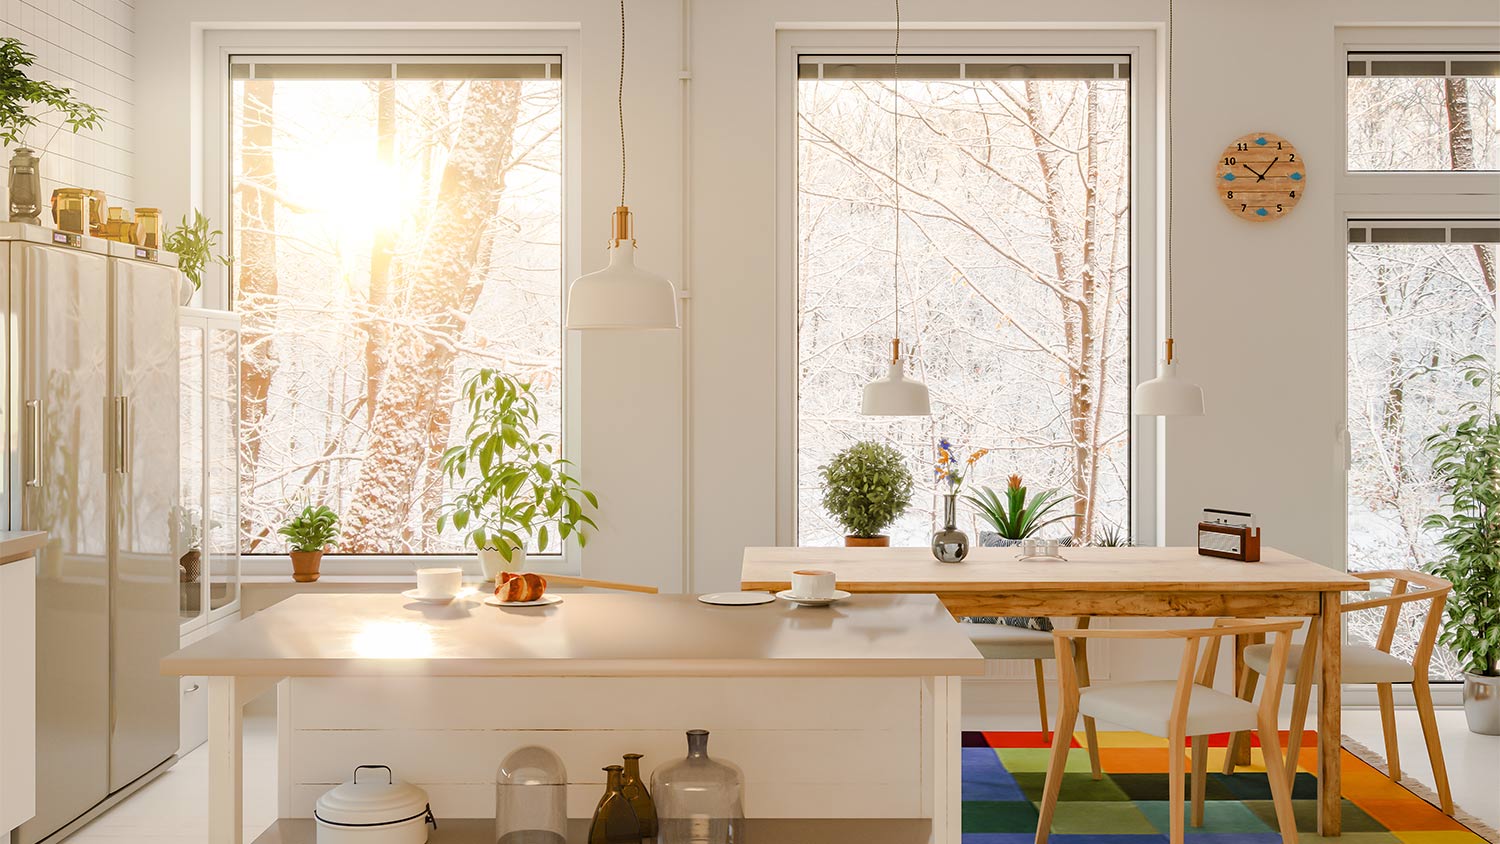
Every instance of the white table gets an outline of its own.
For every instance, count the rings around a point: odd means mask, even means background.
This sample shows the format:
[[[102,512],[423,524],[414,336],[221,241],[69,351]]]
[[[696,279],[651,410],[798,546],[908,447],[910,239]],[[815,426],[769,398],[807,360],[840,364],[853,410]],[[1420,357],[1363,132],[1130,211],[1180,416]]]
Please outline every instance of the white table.
[[[601,768],[626,750],[647,753],[646,768],[684,755],[683,731],[700,727],[711,730],[710,753],[737,762],[745,772],[748,816],[802,820],[857,818],[930,818],[930,842],[960,841],[960,677],[983,673],[983,659],[935,596],[867,594],[826,609],[796,608],[781,602],[757,607],[713,607],[680,595],[570,594],[554,607],[498,609],[474,601],[436,608],[410,604],[398,595],[298,595],[166,658],[164,673],[209,677],[210,841],[214,844],[241,842],[242,707],[278,682],[282,821],[259,840],[290,841],[304,836],[315,796],[362,763],[392,764],[398,775],[427,789],[438,818],[492,817],[494,770],[507,750],[533,742],[551,746],[569,766],[569,816],[586,817],[602,792]],[[450,825],[450,829],[472,829],[481,841],[484,823]]]

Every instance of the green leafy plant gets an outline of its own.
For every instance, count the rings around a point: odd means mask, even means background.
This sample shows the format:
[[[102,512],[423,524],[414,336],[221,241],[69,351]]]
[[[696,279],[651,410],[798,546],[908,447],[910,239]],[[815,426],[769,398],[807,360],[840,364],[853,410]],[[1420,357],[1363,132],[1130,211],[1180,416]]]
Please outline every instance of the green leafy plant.
[[[298,552],[316,552],[324,550],[338,535],[339,516],[327,506],[321,505],[316,507],[307,506],[278,530],[279,534],[287,538],[291,550]]]
[[[902,457],[894,448],[880,443],[866,441],[857,443],[836,455],[828,464],[820,468],[824,486],[822,502],[826,510],[854,537],[875,537],[904,512],[910,503],[913,490],[913,479]]]
[[[1132,541],[1120,526],[1112,524],[1105,524],[1101,528],[1091,544],[1096,547],[1129,547],[1133,545]]]
[[[1441,532],[1439,541],[1447,550],[1447,556],[1429,568],[1454,585],[1447,602],[1445,622],[1440,641],[1458,656],[1470,674],[1494,676],[1500,673],[1500,417],[1495,413],[1494,375],[1477,355],[1460,360],[1466,365],[1465,377],[1473,386],[1485,389],[1487,399],[1465,404],[1461,412],[1469,416],[1444,426],[1425,441],[1435,474],[1443,486],[1450,512],[1430,515],[1423,525]]]
[[[192,222],[184,215],[181,225],[168,233],[163,240],[163,248],[178,255],[178,268],[196,289],[200,289],[204,271],[210,263],[218,263],[227,267],[233,262],[232,257],[212,254],[218,240],[223,234],[222,230],[210,229],[210,221],[199,211],[194,209]]]
[[[52,136],[66,126],[74,133],[86,128],[96,130],[102,123],[102,111],[76,98],[71,90],[27,76],[25,69],[35,63],[36,57],[27,50],[22,42],[14,38],[0,38],[0,142],[10,146],[24,145],[27,132],[48,114],[59,113],[62,118]]]
[[[585,505],[597,510],[597,497],[569,473],[572,463],[556,455],[553,436],[533,432],[539,418],[536,400],[530,385],[510,375],[485,367],[468,376],[461,393],[473,417],[466,434],[467,444],[447,449],[442,459],[442,470],[459,489],[453,500],[445,504],[436,524],[440,532],[450,523],[455,529],[467,531],[466,538],[478,549],[493,549],[510,562],[515,549],[525,549],[527,538],[534,537],[542,549],[549,543],[548,525],[555,525],[561,542],[576,534],[580,546],[585,545],[588,537],[585,527],[597,530],[597,525],[585,512]]]
[[[1027,502],[1027,490],[1019,475],[1010,475],[1004,499],[989,487],[981,487],[979,491],[964,497],[975,506],[980,516],[988,522],[1002,539],[1018,540],[1029,538],[1045,525],[1078,517],[1074,514],[1067,514],[1047,519],[1042,518],[1067,500],[1056,488],[1043,491]]]

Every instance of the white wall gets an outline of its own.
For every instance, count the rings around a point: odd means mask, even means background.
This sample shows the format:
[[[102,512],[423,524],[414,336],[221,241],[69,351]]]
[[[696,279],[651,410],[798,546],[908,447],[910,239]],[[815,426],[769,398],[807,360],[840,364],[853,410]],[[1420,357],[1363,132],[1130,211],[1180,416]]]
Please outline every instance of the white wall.
[[[111,205],[133,206],[132,153],[134,147],[133,0],[0,0],[0,37],[19,38],[38,59],[28,72],[30,76],[72,89],[80,99],[105,111],[103,126],[98,130],[85,130],[75,136],[65,130],[57,134],[42,158],[43,193],[47,197],[55,187],[80,186],[105,190]],[[28,138],[30,144],[43,145],[57,124],[56,115],[43,119],[48,128],[37,126]]]
[[[1335,27],[1361,24],[1495,23],[1493,0],[1263,0],[1252,14],[1225,2],[1179,2],[1176,14],[1176,323],[1183,374],[1206,385],[1208,416],[1168,422],[1162,461],[1164,539],[1187,544],[1202,505],[1234,506],[1259,512],[1271,544],[1334,566],[1342,565],[1342,462],[1335,431],[1343,416],[1343,236],[1334,193],[1341,134],[1342,61],[1335,48]],[[683,532],[689,528],[694,589],[701,591],[733,584],[744,545],[775,543],[777,385],[776,258],[776,49],[778,28],[888,29],[890,3],[865,0],[763,0],[751,4],[689,0],[692,10],[690,321],[690,518],[681,511],[682,361],[673,335],[588,337],[575,375],[582,388],[584,473],[603,494],[607,524],[584,562],[590,574],[681,586]],[[214,0],[144,0],[138,12],[141,146],[137,176],[141,196],[179,215],[198,191],[191,166],[192,52],[204,28],[305,26],[485,29],[520,22],[580,28],[583,54],[568,72],[584,74],[583,270],[599,267],[613,184],[613,100],[617,22],[614,3],[433,0],[418,7],[389,0],[321,2]],[[681,133],[678,109],[681,5],[669,0],[633,0],[627,110],[633,142],[631,203],[638,215],[644,262],[683,279]],[[1262,128],[1292,139],[1310,164],[1307,196],[1289,218],[1264,225],[1237,220],[1222,209],[1210,183],[1215,159],[1232,138]],[[1164,0],[1062,0],[1048,4],[907,0],[902,16],[912,29],[1113,28],[1160,30],[1167,12]]]

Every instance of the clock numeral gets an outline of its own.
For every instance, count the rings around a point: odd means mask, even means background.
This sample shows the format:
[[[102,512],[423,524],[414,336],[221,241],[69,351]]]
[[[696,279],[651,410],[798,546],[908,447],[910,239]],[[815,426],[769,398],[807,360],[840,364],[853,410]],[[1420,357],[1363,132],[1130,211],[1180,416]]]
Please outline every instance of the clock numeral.
[[[1241,208],[1242,212],[1246,210],[1247,208],[1246,204],[1242,203]]]
[[[1295,162],[1296,160],[1296,155],[1295,153],[1291,153],[1290,155],[1289,153],[1289,162]]]
[[[1232,156],[1224,158],[1223,163],[1226,165],[1233,165],[1237,163],[1237,159]]]
[[[1289,192],[1289,198],[1296,198],[1296,191],[1294,190]]]
[[[1276,204],[1276,211],[1280,214],[1283,210],[1283,206],[1281,203],[1277,203],[1279,204]]]
[[[1234,195],[1233,191],[1228,191],[1226,197],[1226,198],[1231,199],[1235,196]]]
[[[1282,151],[1283,147],[1283,146],[1282,142],[1277,142],[1277,149]]]
[[[1237,151],[1248,151],[1248,143],[1237,143]]]

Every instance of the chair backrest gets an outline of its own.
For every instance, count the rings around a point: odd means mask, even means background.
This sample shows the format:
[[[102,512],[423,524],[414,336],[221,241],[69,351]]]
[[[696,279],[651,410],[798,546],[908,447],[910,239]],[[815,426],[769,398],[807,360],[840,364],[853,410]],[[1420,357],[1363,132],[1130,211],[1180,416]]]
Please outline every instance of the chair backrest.
[[[1424,572],[1404,569],[1361,572],[1351,572],[1354,576],[1367,581],[1392,580],[1393,584],[1390,595],[1379,598],[1344,601],[1340,611],[1347,613],[1384,608],[1385,612],[1376,644],[1378,650],[1390,653],[1402,609],[1407,605],[1423,601],[1430,602],[1420,638],[1413,659],[1416,676],[1425,677],[1436,642],[1448,594],[1453,585],[1443,578]]]

